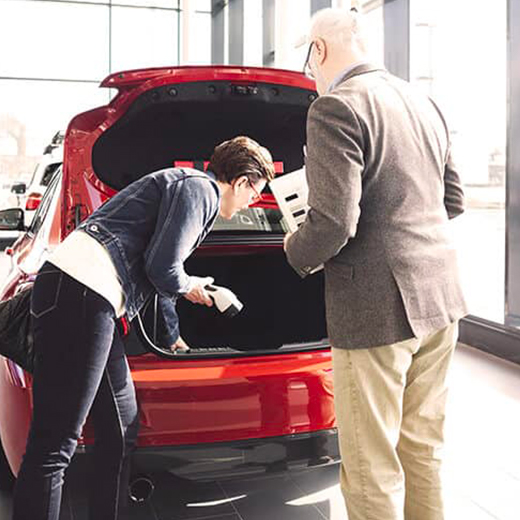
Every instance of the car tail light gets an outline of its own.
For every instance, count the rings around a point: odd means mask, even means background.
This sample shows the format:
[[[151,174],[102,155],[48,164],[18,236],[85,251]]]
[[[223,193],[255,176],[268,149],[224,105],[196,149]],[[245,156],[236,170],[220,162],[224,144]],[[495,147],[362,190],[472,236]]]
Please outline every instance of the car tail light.
[[[27,198],[26,203],[26,210],[33,211],[31,210],[35,210],[38,208],[42,198],[43,197],[39,194],[35,193],[31,193]]]

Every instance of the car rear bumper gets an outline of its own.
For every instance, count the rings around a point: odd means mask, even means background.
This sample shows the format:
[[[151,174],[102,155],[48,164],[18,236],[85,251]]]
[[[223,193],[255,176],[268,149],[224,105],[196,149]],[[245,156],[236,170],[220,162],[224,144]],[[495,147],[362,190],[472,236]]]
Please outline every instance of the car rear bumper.
[[[141,426],[137,445],[143,448],[150,448],[239,442],[244,439],[261,439],[302,434],[331,429],[336,427],[333,400],[331,354],[329,348],[317,351],[223,359],[163,360],[151,354],[130,359],[139,404]],[[87,431],[84,444],[91,444],[93,435]]]
[[[162,447],[138,447],[133,455],[132,470],[133,475],[148,475],[153,481],[153,475],[162,472],[170,472],[180,477],[198,481],[210,481],[248,477],[257,477],[338,463],[340,458],[336,428],[314,432],[276,437],[217,443]],[[83,446],[79,451],[83,454],[88,454],[92,448]]]

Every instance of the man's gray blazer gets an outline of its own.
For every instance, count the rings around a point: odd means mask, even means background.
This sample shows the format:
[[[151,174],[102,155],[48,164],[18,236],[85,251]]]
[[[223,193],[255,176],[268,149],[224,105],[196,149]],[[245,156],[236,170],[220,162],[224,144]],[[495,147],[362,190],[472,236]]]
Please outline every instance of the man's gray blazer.
[[[309,212],[305,222],[287,242],[287,260],[302,276],[324,262],[328,334],[333,346],[339,348],[364,348],[390,344],[413,337],[423,337],[461,318],[467,311],[460,284],[456,254],[448,228],[448,220],[462,213],[464,198],[459,177],[451,160],[448,129],[441,113],[431,100],[406,82],[375,66],[363,64],[350,71],[335,89],[313,102],[308,115],[306,173],[309,185]]]

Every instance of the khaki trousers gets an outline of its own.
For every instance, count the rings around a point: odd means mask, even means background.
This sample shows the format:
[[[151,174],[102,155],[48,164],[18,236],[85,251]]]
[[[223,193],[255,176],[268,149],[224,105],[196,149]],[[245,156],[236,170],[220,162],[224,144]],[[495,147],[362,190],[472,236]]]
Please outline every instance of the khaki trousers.
[[[391,345],[367,349],[351,350],[333,348],[334,395],[342,461],[340,478],[342,491],[350,520],[444,520],[440,472],[447,389],[446,378],[458,336],[458,322],[421,339],[415,338]]]

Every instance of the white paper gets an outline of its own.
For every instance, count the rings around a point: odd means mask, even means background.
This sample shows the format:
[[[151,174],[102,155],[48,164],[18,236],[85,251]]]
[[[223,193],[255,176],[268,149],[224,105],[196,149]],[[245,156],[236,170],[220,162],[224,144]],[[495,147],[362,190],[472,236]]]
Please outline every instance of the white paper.
[[[293,232],[304,222],[309,208],[307,203],[308,197],[308,186],[306,180],[304,168],[276,177],[269,185],[290,231]]]
[[[304,168],[277,177],[268,184],[275,198],[290,232],[295,232],[304,222],[309,209],[308,202],[308,193],[309,191]],[[312,271],[312,274],[322,269],[322,264]]]

